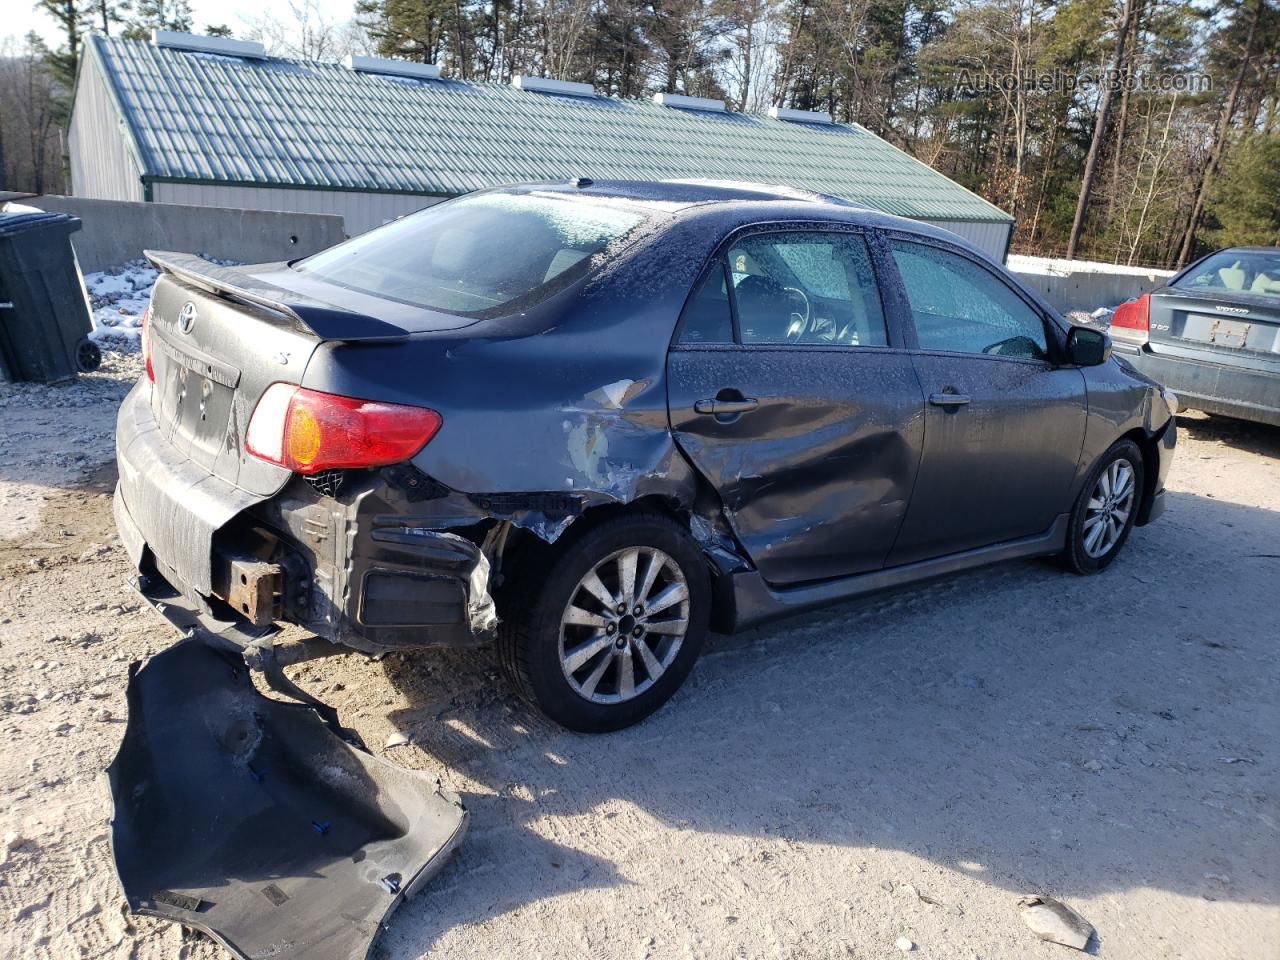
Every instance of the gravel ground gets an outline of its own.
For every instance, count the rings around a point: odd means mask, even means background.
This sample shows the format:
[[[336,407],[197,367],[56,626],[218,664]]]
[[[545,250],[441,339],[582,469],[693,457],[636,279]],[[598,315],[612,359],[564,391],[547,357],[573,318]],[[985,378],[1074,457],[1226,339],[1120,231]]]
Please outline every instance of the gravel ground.
[[[987,960],[1068,957],[1069,949],[1037,941],[1018,916],[1017,896],[1034,890],[1066,900],[1098,928],[1092,952],[1115,958],[1280,959],[1280,682],[1275,601],[1280,573],[1280,431],[1184,416],[1168,515],[1132,537],[1124,555],[1101,577],[1073,578],[1042,562],[1017,562],[842,606],[711,644],[684,691],[639,728],[597,738],[566,733],[530,713],[501,684],[487,652],[430,651],[372,662],[355,654],[305,666],[294,675],[375,745],[400,730],[413,741],[389,752],[399,763],[437,773],[472,809],[472,832],[455,862],[393,919],[374,954],[385,960],[420,958],[891,958],[904,936],[920,956]],[[138,371],[138,358],[109,354],[106,370],[65,388],[0,386],[0,810],[0,956],[20,958],[220,958],[219,948],[172,925],[124,917],[111,870],[101,773],[119,743],[127,664],[169,644],[171,637],[126,589],[127,561],[112,533],[109,508],[112,409]]]

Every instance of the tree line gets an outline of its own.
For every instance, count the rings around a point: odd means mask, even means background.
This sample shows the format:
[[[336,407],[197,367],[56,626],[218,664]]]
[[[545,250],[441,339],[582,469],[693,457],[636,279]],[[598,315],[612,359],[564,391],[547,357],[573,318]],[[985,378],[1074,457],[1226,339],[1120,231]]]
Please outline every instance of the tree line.
[[[1212,248],[1238,244],[1280,244],[1280,6],[1269,0],[356,0],[351,21],[327,21],[313,0],[291,0],[285,14],[266,12],[234,29],[241,38],[262,40],[273,53],[320,59],[358,52],[438,64],[458,79],[505,82],[522,73],[589,82],[604,94],[637,98],[661,91],[725,99],[733,109],[758,112],[775,105],[828,112],[839,122],[860,124],[1014,215],[1014,251],[1174,267]],[[51,50],[33,41],[0,57],[0,141],[9,188],[33,176],[37,153],[47,168],[35,188],[48,191],[62,180],[57,138],[66,121],[66,99],[85,34],[93,31],[147,37],[152,29],[191,29],[187,0],[39,0],[57,21],[66,42]]]

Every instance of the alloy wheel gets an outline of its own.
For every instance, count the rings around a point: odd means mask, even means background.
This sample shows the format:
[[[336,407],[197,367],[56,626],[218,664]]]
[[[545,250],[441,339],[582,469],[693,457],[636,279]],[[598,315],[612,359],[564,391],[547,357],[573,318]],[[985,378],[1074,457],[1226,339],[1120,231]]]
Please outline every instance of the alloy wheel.
[[[614,704],[630,700],[648,690],[669,669],[683,643],[689,622],[689,587],[684,573],[674,559],[658,548],[639,546],[616,551],[597,563],[581,578],[562,614],[559,651],[562,671],[572,688],[583,698],[595,703]]]
[[[1136,491],[1135,470],[1128,460],[1122,457],[1108,465],[1099,476],[1086,507],[1082,532],[1084,552],[1092,559],[1100,559],[1114,548],[1124,531],[1132,509]]]

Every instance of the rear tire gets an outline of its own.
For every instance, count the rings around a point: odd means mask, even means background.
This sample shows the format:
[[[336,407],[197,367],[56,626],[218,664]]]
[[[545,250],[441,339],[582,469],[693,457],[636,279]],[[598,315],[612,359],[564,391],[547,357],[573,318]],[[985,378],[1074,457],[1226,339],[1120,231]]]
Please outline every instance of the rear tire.
[[[1144,465],[1141,452],[1135,443],[1126,439],[1113,444],[1098,460],[1084,484],[1071,514],[1067,544],[1061,559],[1068,570],[1081,575],[1091,575],[1108,567],[1126,543],[1142,504],[1144,475]]]
[[[561,725],[579,732],[608,732],[635,724],[662,706],[682,686],[705,641],[710,610],[710,575],[700,550],[679,524],[659,513],[620,515],[556,544],[551,556],[513,572],[515,582],[504,598],[507,613],[499,627],[497,649],[502,670],[522,697]]]

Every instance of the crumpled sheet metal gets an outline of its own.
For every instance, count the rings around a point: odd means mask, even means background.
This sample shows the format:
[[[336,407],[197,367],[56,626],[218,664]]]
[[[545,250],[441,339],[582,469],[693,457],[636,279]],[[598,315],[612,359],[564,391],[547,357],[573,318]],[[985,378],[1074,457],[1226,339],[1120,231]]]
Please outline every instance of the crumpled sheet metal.
[[[106,772],[113,802],[112,843],[117,872],[131,909],[200,929],[240,958],[282,957],[365,960],[385,918],[441,868],[464,835],[468,817],[458,800],[425,775],[400,767],[352,745],[310,706],[270,699],[257,691],[243,662],[200,641],[188,639],[151,658],[132,674],[128,688],[129,717],[121,749]]]

